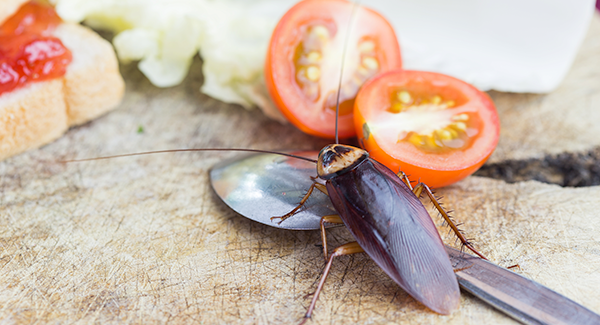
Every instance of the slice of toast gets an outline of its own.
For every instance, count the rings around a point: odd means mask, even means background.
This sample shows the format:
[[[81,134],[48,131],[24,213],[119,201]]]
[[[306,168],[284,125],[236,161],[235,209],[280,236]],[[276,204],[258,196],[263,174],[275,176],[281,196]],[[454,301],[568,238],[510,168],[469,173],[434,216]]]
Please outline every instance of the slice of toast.
[[[117,60],[112,45],[90,29],[77,24],[61,23],[54,32],[54,36],[60,38],[64,45],[71,50],[73,58],[64,77],[64,92],[67,109],[67,122],[69,126],[82,124],[116,107],[122,99],[124,91],[124,82],[120,74]]]
[[[64,96],[63,78],[42,82],[31,83],[22,88],[0,95],[0,160],[32,148],[38,147],[54,140],[61,136],[68,129],[66,109],[66,104]]]
[[[116,107],[121,101],[124,91],[124,82],[119,72],[117,60],[111,44],[86,27],[75,24],[61,23],[53,33],[72,53],[72,60],[64,77],[53,80],[29,83],[24,87],[0,95],[0,160],[32,148],[39,147],[56,139],[66,131],[69,126],[82,124]],[[0,0],[0,23],[10,16],[25,0]],[[7,15],[8,9],[12,11]]]

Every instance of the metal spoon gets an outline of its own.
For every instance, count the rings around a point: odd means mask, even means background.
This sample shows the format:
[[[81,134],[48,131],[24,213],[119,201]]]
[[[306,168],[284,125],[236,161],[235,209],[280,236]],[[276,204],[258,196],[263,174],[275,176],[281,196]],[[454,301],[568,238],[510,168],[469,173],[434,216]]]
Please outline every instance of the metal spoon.
[[[327,215],[337,214],[330,201],[326,195],[318,191],[314,191],[301,210],[293,217],[280,224],[275,220],[270,219],[274,216],[281,216],[289,212],[298,205],[299,200],[306,192],[312,183],[310,176],[316,177],[316,171],[315,164],[305,161],[274,154],[248,154],[232,159],[223,161],[212,168],[210,175],[212,187],[218,195],[228,206],[241,215],[258,222],[278,228],[294,230],[314,230],[320,228],[320,220],[322,216]],[[318,153],[311,151],[297,151],[289,153],[301,156],[315,158]]]

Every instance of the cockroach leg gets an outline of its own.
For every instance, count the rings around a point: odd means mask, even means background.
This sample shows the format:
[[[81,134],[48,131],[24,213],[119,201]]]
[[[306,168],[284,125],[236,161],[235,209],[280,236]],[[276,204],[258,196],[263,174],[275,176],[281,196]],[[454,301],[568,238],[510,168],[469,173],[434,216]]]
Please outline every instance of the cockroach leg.
[[[518,264],[513,264],[515,265],[508,266],[507,269],[511,269],[516,268],[521,269],[520,265]]]
[[[441,206],[433,194],[431,190],[427,185],[420,182],[413,191],[418,198],[424,189],[425,192],[431,201],[454,232],[463,245],[470,249],[470,250],[481,258],[487,260],[487,258],[475,249],[468,241],[461,232],[456,225],[445,211]]]
[[[398,177],[408,186],[410,190],[413,190],[413,188],[409,179],[407,175],[403,171],[399,171],[397,174]]]
[[[414,189],[412,189],[413,192],[417,198],[420,198],[423,190],[423,187],[421,187],[417,185]]]
[[[283,221],[292,216],[303,206],[310,196],[317,185],[319,183],[313,183],[310,187],[307,192],[296,207],[288,213],[282,216],[278,216],[270,217],[271,221],[275,219],[280,219],[279,223],[277,224],[281,224]]]
[[[326,262],[328,259],[328,252],[327,245],[326,232],[325,225],[326,223],[343,224],[343,222],[339,216],[340,215],[326,215],[328,216],[323,216],[320,221],[321,235],[322,239],[324,256]]]
[[[325,185],[318,183],[314,183],[315,187],[320,191],[329,197],[328,192]]]
[[[317,177],[310,177],[313,181],[313,183],[299,203],[293,210],[286,214],[282,216],[278,216],[270,217],[271,221],[275,219],[282,219],[277,223],[280,224],[286,219],[294,215],[306,202],[312,193],[315,188],[327,195],[328,195],[327,190],[325,185],[316,182]]]
[[[340,256],[347,255],[364,252],[357,242],[351,242],[338,247],[332,252],[329,258],[323,273],[322,277],[314,294],[310,305],[305,315],[303,320],[301,321],[300,325],[304,324],[311,316],[315,306],[320,293],[322,289],[331,267],[334,258]]]
[[[474,266],[473,262],[471,265],[465,267],[457,268],[453,269],[454,273],[460,272],[470,268]]]

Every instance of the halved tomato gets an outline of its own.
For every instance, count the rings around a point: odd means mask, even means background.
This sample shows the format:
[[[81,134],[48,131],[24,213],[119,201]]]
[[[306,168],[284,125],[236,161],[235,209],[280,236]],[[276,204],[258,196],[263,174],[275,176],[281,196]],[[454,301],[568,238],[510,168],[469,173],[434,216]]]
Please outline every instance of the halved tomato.
[[[353,115],[354,98],[359,89],[366,80],[379,73],[401,67],[401,57],[398,41],[391,25],[378,13],[363,7],[356,7],[350,2],[343,0],[305,0],[292,7],[281,19],[275,29],[270,42],[265,67],[265,75],[267,87],[274,102],[289,121],[306,133],[328,138],[335,138],[335,109],[343,56],[344,58],[343,80],[341,84],[340,103],[339,136],[343,138],[354,136]]]
[[[437,73],[417,71],[396,70],[379,75],[365,84],[357,96],[354,110],[356,131],[359,136],[359,142],[367,150],[373,158],[395,171],[401,170],[407,174],[411,180],[420,181],[432,187],[446,186],[464,178],[476,171],[490,156],[498,142],[500,126],[498,116],[494,104],[488,96],[471,85],[455,78]]]

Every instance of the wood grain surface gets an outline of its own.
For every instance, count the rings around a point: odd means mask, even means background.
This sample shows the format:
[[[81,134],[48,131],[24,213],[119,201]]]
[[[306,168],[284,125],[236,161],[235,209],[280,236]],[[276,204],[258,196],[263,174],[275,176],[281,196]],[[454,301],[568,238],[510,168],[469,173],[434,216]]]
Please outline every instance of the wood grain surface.
[[[258,110],[250,111],[210,99],[198,92],[202,82],[200,61],[196,60],[184,85],[168,89],[156,89],[132,66],[122,67],[128,91],[120,109],[85,125],[72,129],[59,141],[0,163],[0,323],[141,323],[268,324],[294,323],[301,320],[324,267],[318,232],[281,230],[255,223],[232,212],[218,200],[209,187],[207,170],[230,153],[168,154],[82,163],[60,164],[57,160],[172,148],[205,147],[229,147],[275,149],[319,149],[327,142],[303,134],[291,127],[265,118]],[[438,192],[480,250],[500,266],[520,264],[518,272],[548,286],[600,314],[600,187],[567,188],[530,181],[512,184],[480,177],[471,177]],[[596,16],[577,61],[561,88],[547,95],[493,93],[502,119],[502,137],[493,161],[540,157],[546,153],[588,150],[600,145],[600,127],[596,126],[600,111],[600,17]],[[511,320],[468,294],[462,294],[461,309],[450,316],[438,316],[409,297],[364,254],[338,258],[309,324],[441,324],[513,324]],[[338,227],[328,235],[333,246],[352,240],[345,230]],[[440,228],[448,244],[455,241],[445,228]]]

